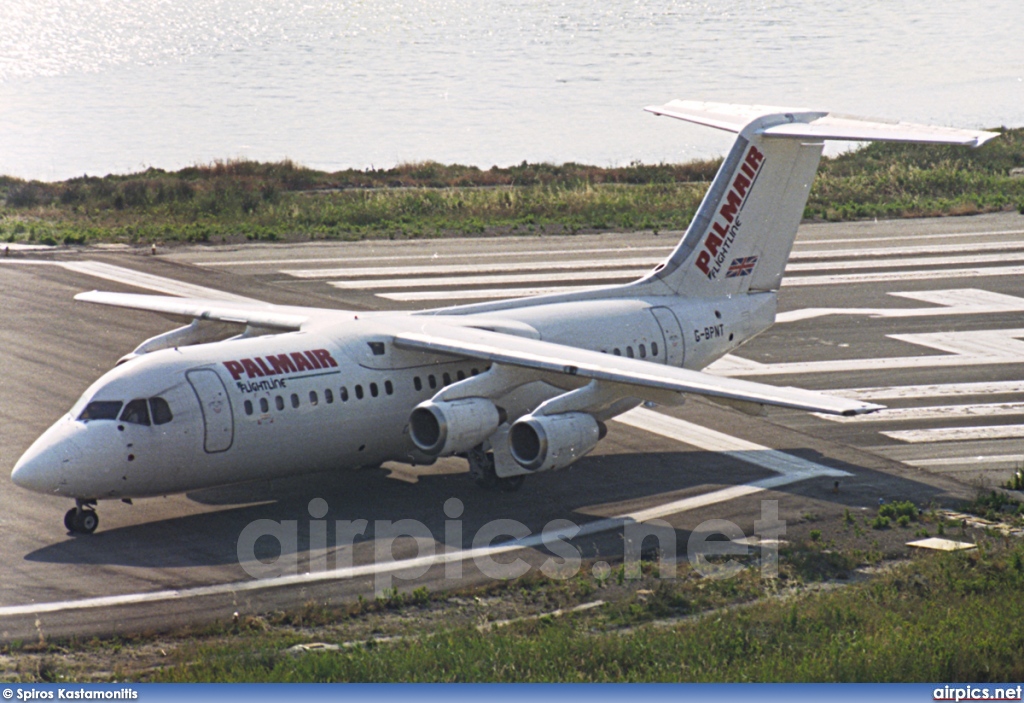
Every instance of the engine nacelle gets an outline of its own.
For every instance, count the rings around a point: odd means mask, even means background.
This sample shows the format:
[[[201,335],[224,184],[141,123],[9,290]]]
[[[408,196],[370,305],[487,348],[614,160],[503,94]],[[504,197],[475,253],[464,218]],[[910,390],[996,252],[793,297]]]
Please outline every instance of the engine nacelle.
[[[606,432],[605,426],[588,413],[573,412],[546,416],[526,415],[512,425],[509,432],[509,448],[514,460],[525,469],[534,472],[563,468],[573,463],[593,449]]]
[[[420,450],[431,456],[442,456],[466,451],[480,444],[496,430],[503,420],[502,413],[493,402],[485,398],[478,397],[436,402],[429,400],[417,406],[411,413],[409,422],[411,439]]]

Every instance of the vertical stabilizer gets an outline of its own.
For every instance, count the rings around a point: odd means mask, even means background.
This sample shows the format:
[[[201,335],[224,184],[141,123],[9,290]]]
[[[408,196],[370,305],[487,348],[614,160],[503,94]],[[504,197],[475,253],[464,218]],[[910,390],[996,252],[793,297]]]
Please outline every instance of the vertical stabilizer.
[[[996,133],[832,116],[825,112],[800,109],[674,101],[663,106],[646,108],[651,112],[738,133],[737,138],[682,239],[669,258],[641,283],[684,297],[712,297],[778,289],[801,220],[826,139],[892,141],[955,144],[978,146]]]

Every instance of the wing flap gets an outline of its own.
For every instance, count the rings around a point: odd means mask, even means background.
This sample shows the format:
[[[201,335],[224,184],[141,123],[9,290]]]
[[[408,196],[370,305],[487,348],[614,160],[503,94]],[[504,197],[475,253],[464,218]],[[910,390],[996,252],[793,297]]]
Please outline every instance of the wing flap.
[[[623,384],[635,388],[637,397],[655,400],[658,393],[645,393],[645,389],[690,393],[722,399],[840,415],[854,415],[880,410],[881,406],[790,387],[779,387],[753,382],[715,376],[697,371],[661,365],[558,344],[476,329],[434,323],[425,325],[418,331],[401,332],[395,335],[394,344],[401,348],[475,358],[495,363],[527,368],[542,372],[555,373]]]

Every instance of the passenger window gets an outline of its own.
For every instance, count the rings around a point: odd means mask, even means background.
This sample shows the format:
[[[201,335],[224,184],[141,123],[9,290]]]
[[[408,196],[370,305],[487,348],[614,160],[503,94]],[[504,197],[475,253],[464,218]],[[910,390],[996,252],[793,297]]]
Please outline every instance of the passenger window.
[[[269,413],[269,404],[267,398],[260,398],[259,401],[261,413]]]
[[[656,342],[652,342],[651,345],[651,350],[652,356],[658,356],[658,346]]]
[[[168,423],[172,421],[173,415],[166,400],[161,397],[155,397],[150,399],[151,416],[154,425],[160,425]]]
[[[436,379],[434,375],[430,374],[432,375],[428,375],[428,382],[431,389],[436,389],[437,385]]]
[[[369,386],[370,392],[372,396],[373,397],[377,397],[379,392],[378,387],[376,383],[370,383]]]
[[[142,399],[136,399],[126,404],[120,418],[124,422],[147,426],[151,425],[146,400]]]
[[[629,358],[634,358],[634,354],[633,350],[631,346],[627,346],[626,349],[628,359]]]
[[[89,403],[77,419],[82,421],[97,420],[116,420],[122,405],[122,401],[94,401]]]
[[[474,376],[478,375],[479,372],[477,368],[472,368],[471,371],[471,375]]]
[[[465,374],[462,370],[458,370],[457,373],[457,379],[460,381],[465,379]]]
[[[292,407],[297,409],[299,407],[300,403],[298,395],[293,393],[292,395],[291,393],[291,403]]]
[[[443,374],[443,378],[444,386],[450,385],[452,381],[451,382],[451,377],[449,373],[448,372],[444,372]]]
[[[330,389],[325,389],[324,393],[326,404],[332,404],[334,399],[333,395],[333,391]]]
[[[309,398],[310,404],[314,406],[318,405],[318,394],[314,391],[309,391]]]
[[[642,359],[646,358],[647,354],[646,353],[646,348],[644,344],[640,344],[639,347],[639,355],[641,359]]]
[[[275,396],[275,404],[278,411],[283,410],[285,406],[284,399],[280,396]]]
[[[357,399],[363,399],[364,395],[363,389],[361,385],[357,384],[355,387],[355,394]]]
[[[386,395],[392,395],[394,391],[393,383],[389,380],[386,380],[384,384]]]
[[[614,348],[613,350],[613,354],[617,356],[621,356],[621,352],[619,348]]]
[[[414,377],[414,387],[416,391],[421,391],[422,389],[422,383],[420,377],[416,376],[418,377]]]
[[[348,391],[346,387],[340,387],[340,398],[342,402],[347,402],[349,398]]]
[[[244,405],[245,415],[252,415],[254,409],[251,400],[245,400]]]

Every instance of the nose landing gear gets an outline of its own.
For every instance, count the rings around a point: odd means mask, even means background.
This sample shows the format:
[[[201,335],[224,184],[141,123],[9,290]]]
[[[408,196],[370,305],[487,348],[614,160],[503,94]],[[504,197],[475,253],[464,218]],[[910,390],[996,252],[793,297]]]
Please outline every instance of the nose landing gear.
[[[93,507],[95,504],[95,500],[89,500],[77,499],[75,508],[70,509],[64,516],[64,524],[69,532],[77,534],[91,534],[97,529],[98,523],[98,516]]]

